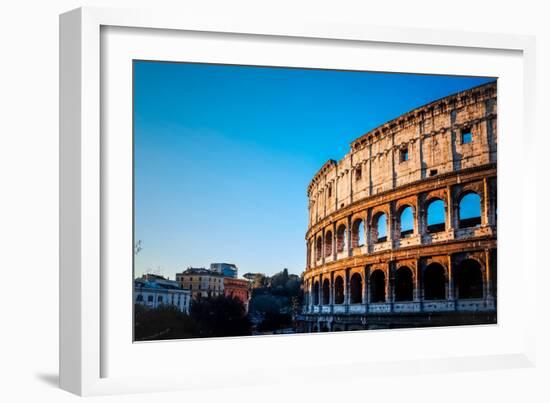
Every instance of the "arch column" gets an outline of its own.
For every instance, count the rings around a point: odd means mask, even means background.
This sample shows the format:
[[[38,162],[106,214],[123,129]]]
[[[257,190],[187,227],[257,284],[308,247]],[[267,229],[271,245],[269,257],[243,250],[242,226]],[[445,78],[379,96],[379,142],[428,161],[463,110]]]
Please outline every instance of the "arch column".
[[[369,228],[368,215],[368,210],[363,217],[360,218],[363,220],[363,226],[364,238],[363,236],[364,241],[364,245],[362,246],[366,247],[368,253],[369,249],[369,232],[370,232]]]
[[[365,266],[362,271],[363,277],[363,281],[362,288],[363,286],[362,293],[362,304],[366,306],[368,306],[368,270],[367,266]]]
[[[387,283],[388,289],[387,298],[387,302],[390,303],[390,311],[392,312],[394,311],[395,295],[395,276],[396,272],[395,267],[396,266],[394,261],[390,261],[388,264],[388,276]]]
[[[448,301],[449,300],[456,300],[457,298],[454,288],[454,277],[453,272],[454,268],[452,263],[453,259],[452,260],[452,255],[448,255],[447,262],[447,280],[446,284],[447,288],[447,293],[446,293]]]
[[[321,238],[321,257],[322,265],[326,264],[325,263],[325,251],[326,235],[324,230],[323,230]]]
[[[371,252],[373,248],[372,231],[372,208],[368,208],[366,213],[365,230],[366,231],[365,244],[367,249],[367,253]]]
[[[420,265],[419,264],[419,259],[415,259],[414,269],[413,267],[414,272],[413,297],[413,302],[418,302],[421,298],[420,294],[421,290],[420,292],[419,269]]]
[[[352,234],[351,227],[351,216],[348,216],[347,218],[346,237],[346,243],[347,252],[348,256],[352,256],[352,245],[351,238]]]
[[[332,232],[333,236],[332,247],[333,261],[336,261],[337,259],[337,247],[338,239],[336,229],[336,222],[333,222],[333,226],[332,224],[333,230]]]
[[[493,289],[491,279],[491,253],[489,249],[485,249],[485,275],[483,280],[484,284],[483,289],[483,297],[487,299],[493,297]]]
[[[392,275],[392,265],[390,261],[386,266],[386,272],[388,274],[384,277],[386,277],[386,282],[385,286],[386,290],[386,297],[384,301],[386,303],[391,302],[389,303],[393,303],[393,298],[391,294],[392,293],[392,289],[391,285],[393,273]]]
[[[395,234],[396,234],[395,227],[396,223],[394,221],[395,214],[394,213],[394,204],[395,203],[391,202],[389,204],[387,220],[386,224],[387,240],[392,242],[392,249],[394,244],[393,245]]]
[[[344,279],[344,305],[346,305],[346,306],[350,304],[350,284],[349,273],[349,269],[347,269],[345,270]]]
[[[311,253],[310,244],[309,240],[306,240],[306,252],[307,250],[306,265],[307,269],[310,269],[311,267]]]
[[[334,299],[335,295],[334,288],[334,272],[331,272],[330,274],[329,293],[329,301],[331,314],[333,312],[334,308]]]
[[[323,304],[323,276],[322,273],[319,277],[319,304],[317,305],[322,306]]]
[[[489,217],[490,207],[490,193],[488,181],[488,178],[485,176],[483,179],[483,210],[481,215],[482,217],[482,226],[486,226],[489,225],[490,221]]]
[[[308,281],[307,287],[308,289],[308,296],[307,301],[309,309],[307,310],[311,311],[313,307],[313,296],[312,291],[313,293],[313,288],[311,280],[311,277]]]
[[[415,207],[413,212],[414,224],[413,233],[414,235],[418,235],[418,234],[422,235],[423,230],[422,229],[422,221],[423,211],[421,211],[419,196],[417,195],[415,203]]]
[[[451,186],[447,186],[446,193],[446,209],[445,226],[447,231],[455,229],[456,226],[455,226],[453,221],[455,216],[454,211],[454,203],[452,195],[452,190]]]

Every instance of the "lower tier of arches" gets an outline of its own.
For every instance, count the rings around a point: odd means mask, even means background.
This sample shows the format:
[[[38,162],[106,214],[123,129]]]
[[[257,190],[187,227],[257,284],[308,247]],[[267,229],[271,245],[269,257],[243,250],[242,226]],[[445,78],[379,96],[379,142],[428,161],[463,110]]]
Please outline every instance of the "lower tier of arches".
[[[496,248],[485,248],[445,254],[443,249],[439,249],[438,254],[414,257],[410,256],[386,261],[382,260],[362,266],[333,268],[328,271],[323,271],[306,273],[305,283],[303,313],[308,314],[350,313],[355,314],[389,313],[398,312],[430,312],[464,310],[475,311],[493,309],[496,298]]]

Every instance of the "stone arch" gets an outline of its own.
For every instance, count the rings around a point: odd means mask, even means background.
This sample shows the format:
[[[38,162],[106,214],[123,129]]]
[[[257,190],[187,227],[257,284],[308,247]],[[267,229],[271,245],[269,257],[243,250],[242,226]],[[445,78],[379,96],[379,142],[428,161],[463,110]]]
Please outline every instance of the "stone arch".
[[[335,277],[334,283],[334,303],[337,304],[343,304],[344,302],[344,281],[342,276],[339,275]]]
[[[433,198],[428,200],[426,204],[426,228],[429,233],[433,233],[440,232],[445,230],[445,203],[442,199],[438,198]]]
[[[342,252],[345,250],[346,242],[346,225],[342,223],[338,226],[336,240],[337,252]]]
[[[455,296],[459,299],[466,299],[483,298],[483,277],[482,268],[480,264],[477,260],[469,258],[464,260],[458,264],[454,271],[455,287]]]
[[[414,278],[412,270],[406,266],[402,266],[396,270],[395,277],[395,301],[412,301],[414,294]]]
[[[463,228],[476,227],[481,225],[481,198],[479,194],[473,191],[466,191],[460,195],[458,205],[458,210],[459,228]]]
[[[323,281],[322,292],[322,300],[323,298],[322,304],[325,305],[331,304],[330,303],[330,282],[328,278],[325,278]]]
[[[331,230],[327,230],[325,233],[325,242],[324,244],[325,250],[324,252],[325,256],[331,256],[333,252],[332,253],[333,245],[333,235]]]
[[[320,260],[322,256],[322,246],[323,244],[321,235],[316,238],[316,245],[315,250],[316,260]]]
[[[319,285],[319,281],[317,280],[314,281],[313,292],[313,304],[315,305],[319,305],[319,294],[320,290]]]
[[[376,269],[371,273],[370,278],[370,294],[372,303],[381,302],[386,302],[386,281],[384,272],[380,269]]]
[[[438,263],[434,262],[427,266],[424,270],[423,275],[423,280],[424,300],[439,300],[446,299],[446,289],[447,279],[446,270],[444,266]]]
[[[398,211],[399,223],[399,233],[401,238],[405,238],[411,236],[414,232],[414,210],[413,206],[409,205],[405,205]]]
[[[351,236],[352,246],[354,248],[362,246],[365,244],[364,229],[364,223],[363,219],[359,218],[358,218],[356,219],[355,219],[352,225],[352,232]]]
[[[362,276],[358,272],[353,273],[350,279],[350,304],[357,304],[362,303],[362,290],[363,286],[362,281]]]
[[[387,215],[384,211],[379,211],[373,216],[371,229],[372,233],[372,239],[376,242],[384,242],[388,239],[387,228]]]

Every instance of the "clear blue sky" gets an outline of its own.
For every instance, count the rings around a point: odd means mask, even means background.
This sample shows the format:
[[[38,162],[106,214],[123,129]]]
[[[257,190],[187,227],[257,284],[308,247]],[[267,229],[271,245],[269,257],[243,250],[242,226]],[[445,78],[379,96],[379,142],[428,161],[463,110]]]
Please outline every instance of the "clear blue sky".
[[[135,238],[141,240],[143,249],[135,258],[135,275],[154,270],[171,277],[188,266],[208,267],[211,262],[236,263],[240,276],[246,272],[261,272],[272,274],[286,267],[292,273],[301,274],[305,265],[305,236],[308,215],[306,189],[310,180],[327,159],[340,159],[348,152],[350,141],[371,129],[416,107],[436,99],[493,80],[481,78],[319,70],[135,61],[134,68],[135,223]]]

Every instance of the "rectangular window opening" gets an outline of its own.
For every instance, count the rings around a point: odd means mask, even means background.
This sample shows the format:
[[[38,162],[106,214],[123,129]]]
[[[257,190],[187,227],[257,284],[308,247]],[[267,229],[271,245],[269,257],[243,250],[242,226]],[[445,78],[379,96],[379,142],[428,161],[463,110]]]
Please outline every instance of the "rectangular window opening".
[[[461,130],[461,138],[462,144],[467,144],[472,142],[472,135],[471,130],[470,128],[466,128]]]
[[[356,168],[355,173],[355,177],[356,181],[357,181],[361,180],[362,176],[362,169],[363,168],[360,167]]]
[[[409,160],[409,157],[408,148],[402,148],[400,151],[400,162],[404,162]]]

